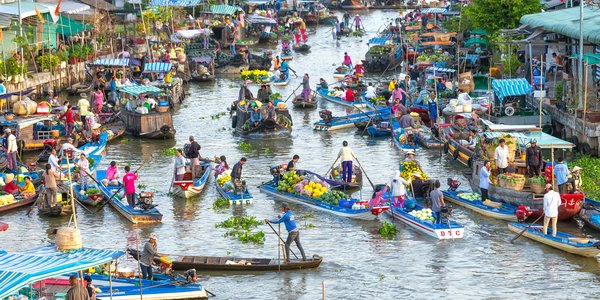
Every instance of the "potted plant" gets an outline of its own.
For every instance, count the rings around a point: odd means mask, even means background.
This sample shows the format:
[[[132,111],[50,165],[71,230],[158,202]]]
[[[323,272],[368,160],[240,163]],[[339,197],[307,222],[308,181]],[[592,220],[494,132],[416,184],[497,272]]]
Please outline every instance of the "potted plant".
[[[49,52],[44,54],[37,57],[36,61],[38,65],[42,70],[43,71],[48,71],[53,70],[60,64],[60,60],[58,56]]]

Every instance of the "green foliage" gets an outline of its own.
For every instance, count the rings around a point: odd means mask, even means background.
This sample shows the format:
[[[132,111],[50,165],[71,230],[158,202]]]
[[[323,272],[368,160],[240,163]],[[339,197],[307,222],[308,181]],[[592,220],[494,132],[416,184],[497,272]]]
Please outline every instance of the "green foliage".
[[[215,227],[220,228],[235,228],[249,230],[256,228],[258,225],[262,224],[262,222],[258,220],[253,216],[245,217],[239,217],[233,216],[228,219],[222,222],[215,225]]]
[[[556,82],[555,85],[555,89],[554,93],[555,99],[557,102],[562,102],[563,98],[564,86],[562,82]]]
[[[57,55],[50,53],[46,53],[42,55],[41,55],[36,58],[36,63],[40,66],[42,70],[51,70],[53,69],[60,64],[60,59]]]
[[[494,35],[501,29],[512,29],[518,27],[520,19],[523,15],[541,12],[542,7],[539,0],[473,0],[472,5],[465,7],[463,11],[463,16],[467,16],[468,20],[472,23],[473,28],[478,28],[485,29],[490,35]]]
[[[546,179],[544,175],[538,175],[540,176],[532,177],[527,179],[527,183],[531,183],[538,184],[544,186],[546,183]]]
[[[445,29],[446,29],[450,32],[464,32],[469,30],[474,29],[473,25],[469,18],[467,14],[464,14],[460,17],[456,16],[451,18],[443,23]]]
[[[225,208],[230,206],[229,200],[228,200],[224,198],[220,197],[215,200],[213,204],[213,209],[216,209],[214,210]]]
[[[21,63],[11,56],[12,57],[10,57],[4,61],[4,65],[0,71],[1,72],[5,70],[6,68],[6,73],[5,75],[9,76],[14,75],[18,75],[26,73],[26,63]]]
[[[397,233],[397,229],[394,224],[391,223],[387,221],[384,221],[384,222],[380,228],[378,229],[378,233],[383,237],[387,239],[393,239]]]
[[[254,149],[254,147],[249,143],[242,141],[241,141],[238,146],[241,151],[244,152],[252,152]]]
[[[178,149],[176,148],[166,148],[168,149],[163,149],[163,154],[167,156],[172,156],[176,155]]]
[[[91,195],[100,194],[100,190],[96,188],[89,188],[86,190],[86,194]]]
[[[598,178],[600,178],[600,158],[593,157],[589,156],[579,156],[573,161],[573,166],[578,166],[584,169],[580,171],[582,182],[581,190],[585,193],[586,197],[594,199],[600,199],[600,187],[597,183]]]
[[[226,237],[237,238],[240,242],[246,243],[263,244],[265,240],[265,235],[263,231],[253,232],[251,231],[263,223],[252,216],[246,217],[235,217],[235,216],[215,225],[215,227],[220,228],[229,228],[223,236]]]

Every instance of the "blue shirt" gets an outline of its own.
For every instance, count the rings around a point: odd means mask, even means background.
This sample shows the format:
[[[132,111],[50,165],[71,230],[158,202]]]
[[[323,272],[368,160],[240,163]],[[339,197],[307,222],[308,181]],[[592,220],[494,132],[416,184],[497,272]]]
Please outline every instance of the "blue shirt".
[[[288,66],[289,67],[287,62],[285,61],[283,61],[280,66],[280,70],[284,72],[288,70]]]
[[[489,187],[490,182],[489,175],[490,177],[490,172],[484,167],[483,166],[480,170],[480,182],[479,187],[482,189],[488,189]]]
[[[568,169],[566,165],[562,163],[557,163],[554,168],[554,173],[556,177],[556,181],[558,185],[563,184],[567,182],[568,180]]]
[[[290,232],[298,229],[295,220],[295,218],[291,210],[287,210],[282,217],[278,220],[271,220],[270,223],[277,224],[281,223],[283,222],[287,231]]]
[[[112,80],[110,83],[110,91],[114,93],[115,91],[116,93],[117,85],[117,84],[115,80]]]
[[[253,122],[260,122],[262,120],[262,116],[260,111],[256,112],[252,111],[250,113],[250,121]]]
[[[0,84],[0,94],[6,94],[6,87],[2,84]]]

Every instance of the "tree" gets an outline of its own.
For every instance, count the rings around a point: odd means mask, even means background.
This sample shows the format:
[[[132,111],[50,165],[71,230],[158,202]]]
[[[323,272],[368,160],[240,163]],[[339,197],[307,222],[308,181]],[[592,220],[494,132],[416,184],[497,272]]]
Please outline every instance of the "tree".
[[[510,29],[518,27],[522,16],[529,14],[541,12],[542,6],[539,0],[473,0],[472,5],[465,7],[463,13],[466,13],[473,27],[479,29],[485,29],[489,34],[494,35],[501,29]]]

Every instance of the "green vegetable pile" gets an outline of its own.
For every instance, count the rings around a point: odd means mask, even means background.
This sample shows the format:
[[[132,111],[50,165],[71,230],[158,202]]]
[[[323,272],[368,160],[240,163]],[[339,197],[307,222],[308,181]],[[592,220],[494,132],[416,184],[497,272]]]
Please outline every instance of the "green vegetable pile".
[[[475,193],[458,193],[457,196],[470,201],[479,200],[481,200],[481,196],[479,194]]]
[[[251,231],[263,223],[252,216],[246,217],[235,217],[235,216],[215,225],[215,227],[220,228],[228,228],[228,229],[224,236],[225,237],[237,238],[240,242],[246,243],[263,244],[265,240],[265,235],[263,231],[253,232]]]
[[[163,149],[163,154],[167,156],[172,156],[176,155],[177,151],[177,148],[166,148],[168,149]]]
[[[387,221],[384,221],[384,222],[380,228],[378,229],[378,233],[383,237],[386,239],[393,239],[397,233],[397,229],[394,224],[391,223]]]
[[[594,199],[600,199],[600,185],[598,185],[598,178],[600,178],[600,158],[596,158],[589,156],[577,156],[573,163],[573,166],[578,166],[584,169],[580,171],[582,182],[581,190],[585,193],[586,197]]]
[[[217,210],[222,208],[226,208],[230,206],[229,200],[228,200],[224,198],[220,197],[215,200],[213,204],[213,209]]]
[[[86,190],[86,194],[91,195],[100,194],[100,190],[96,188],[90,188]]]
[[[348,196],[348,195],[341,191],[333,190],[330,191],[325,193],[314,200],[316,200],[330,204],[338,207],[340,199],[341,200],[350,198]]]
[[[531,183],[538,184],[544,186],[546,183],[546,179],[544,175],[538,175],[540,176],[532,177],[527,179],[527,183]]]

